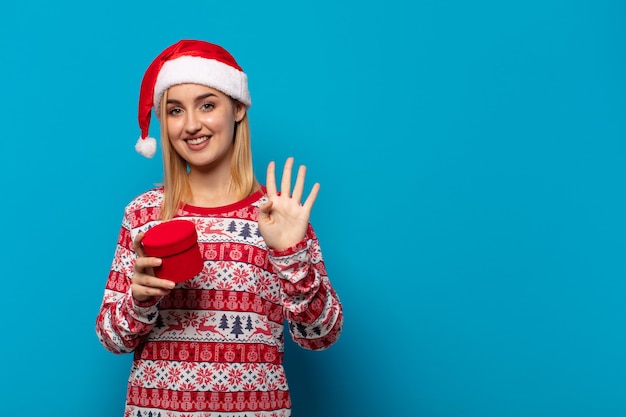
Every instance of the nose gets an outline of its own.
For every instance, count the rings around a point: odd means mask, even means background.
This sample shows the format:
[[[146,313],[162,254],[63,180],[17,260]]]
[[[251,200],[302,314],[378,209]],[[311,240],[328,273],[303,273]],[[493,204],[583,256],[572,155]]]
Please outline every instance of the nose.
[[[185,125],[185,130],[189,133],[195,133],[199,131],[202,127],[199,116],[194,112],[187,112],[186,116]]]

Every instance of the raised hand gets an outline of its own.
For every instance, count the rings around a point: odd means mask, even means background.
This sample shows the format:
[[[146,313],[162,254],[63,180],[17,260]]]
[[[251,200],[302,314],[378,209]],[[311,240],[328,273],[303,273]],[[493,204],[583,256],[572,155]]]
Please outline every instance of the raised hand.
[[[294,159],[290,156],[285,164],[281,181],[281,189],[277,191],[275,171],[275,162],[268,163],[266,183],[268,202],[261,206],[258,221],[260,231],[268,247],[272,249],[285,249],[295,245],[303,239],[307,231],[311,210],[316,199],[320,186],[318,182],[314,184],[311,191],[304,202],[302,201],[306,171],[305,165],[299,167],[295,184],[292,192],[291,188],[292,174]]]

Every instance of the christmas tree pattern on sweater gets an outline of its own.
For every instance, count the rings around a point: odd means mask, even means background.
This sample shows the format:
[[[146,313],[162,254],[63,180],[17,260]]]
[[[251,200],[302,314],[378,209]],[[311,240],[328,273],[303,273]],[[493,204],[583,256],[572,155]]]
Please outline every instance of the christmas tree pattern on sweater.
[[[343,323],[343,313],[340,301],[327,276],[319,243],[313,229],[309,226],[307,236],[294,247],[279,251],[268,250],[258,230],[258,208],[266,200],[261,191],[235,204],[213,209],[185,206],[176,217],[195,222],[205,268],[193,279],[177,285],[168,296],[143,303],[134,301],[130,292],[135,255],[132,242],[136,235],[158,224],[163,192],[161,187],[139,195],[126,208],[100,311],[96,320],[96,333],[104,347],[117,354],[133,353],[134,357],[128,383],[125,417],[279,417],[291,415],[291,402],[283,364],[284,344],[284,322],[288,324],[289,335],[296,343],[306,349],[321,350],[330,346],[338,339]]]

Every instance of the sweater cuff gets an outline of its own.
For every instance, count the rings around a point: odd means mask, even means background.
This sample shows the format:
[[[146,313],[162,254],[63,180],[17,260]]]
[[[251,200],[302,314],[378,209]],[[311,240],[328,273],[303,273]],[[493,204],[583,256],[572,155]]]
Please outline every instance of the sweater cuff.
[[[307,248],[308,238],[305,236],[301,241],[292,246],[288,248],[277,250],[279,249],[273,249],[269,248],[268,251],[269,256],[276,258],[287,257],[299,252]]]
[[[148,300],[144,301],[139,301],[134,298],[132,294],[132,289],[129,288],[128,297],[130,306],[129,311],[132,318],[143,323],[147,324],[151,324],[155,322],[158,315],[158,304],[162,297],[154,297]]]

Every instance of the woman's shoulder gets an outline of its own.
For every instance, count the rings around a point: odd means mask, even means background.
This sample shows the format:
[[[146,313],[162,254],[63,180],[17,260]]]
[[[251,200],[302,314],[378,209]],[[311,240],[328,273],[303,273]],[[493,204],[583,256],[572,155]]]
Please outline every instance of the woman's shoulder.
[[[140,194],[133,198],[127,205],[125,209],[126,213],[129,213],[153,209],[160,209],[161,204],[163,200],[163,187],[155,187]]]

